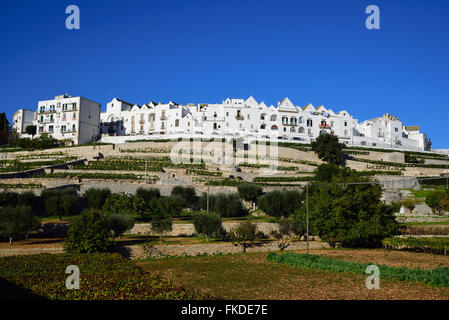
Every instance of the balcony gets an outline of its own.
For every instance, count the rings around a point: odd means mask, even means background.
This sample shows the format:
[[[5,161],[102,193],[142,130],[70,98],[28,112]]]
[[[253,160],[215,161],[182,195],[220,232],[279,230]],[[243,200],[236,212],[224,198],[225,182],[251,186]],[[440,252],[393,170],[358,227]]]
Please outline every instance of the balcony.
[[[62,109],[62,112],[71,112],[79,110],[76,108],[78,107],[71,107],[73,108]]]
[[[56,113],[56,110],[40,110],[39,109],[38,114],[47,114]]]
[[[235,119],[238,120],[243,120],[244,118],[244,117],[240,115],[236,115]]]

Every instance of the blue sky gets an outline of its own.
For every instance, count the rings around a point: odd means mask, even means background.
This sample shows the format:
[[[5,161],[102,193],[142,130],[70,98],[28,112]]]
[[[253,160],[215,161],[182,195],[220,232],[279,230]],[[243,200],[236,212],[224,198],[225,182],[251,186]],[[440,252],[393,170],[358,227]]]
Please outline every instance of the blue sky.
[[[336,111],[344,109],[361,121],[388,113],[398,116],[406,125],[418,125],[431,137],[434,148],[449,147],[449,1],[400,0],[374,1],[345,0],[285,1],[244,0],[146,1],[83,0],[79,1],[45,0],[1,0],[0,5],[0,76],[1,112],[5,111],[10,119],[15,110],[22,107],[36,109],[38,100],[50,99],[61,93],[84,96],[105,105],[115,96],[133,103],[143,104],[150,100],[183,103],[221,102],[225,97],[246,98],[251,95],[269,105],[287,96],[297,105],[323,105]],[[65,8],[71,4],[79,5],[82,25],[80,30],[67,30]],[[367,30],[365,26],[365,7],[375,3],[380,9],[380,30]]]

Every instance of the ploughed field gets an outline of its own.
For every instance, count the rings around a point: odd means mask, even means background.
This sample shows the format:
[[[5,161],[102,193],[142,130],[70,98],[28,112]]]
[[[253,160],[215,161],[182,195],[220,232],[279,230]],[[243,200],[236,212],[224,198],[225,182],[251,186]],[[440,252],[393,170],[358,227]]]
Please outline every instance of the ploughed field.
[[[407,299],[449,299],[449,288],[434,286],[413,281],[385,280],[380,275],[380,290],[367,290],[365,282],[368,275],[345,272],[335,272],[318,269],[307,269],[267,260],[267,253],[254,253],[233,255],[194,257],[182,257],[142,261],[138,263],[142,270],[159,275],[164,279],[177,280],[179,284],[194,288],[211,295],[228,299]],[[420,253],[379,250],[324,249],[321,250],[311,250],[311,254],[347,261],[399,267],[426,269],[434,269],[440,266],[449,267],[449,258],[444,256]]]

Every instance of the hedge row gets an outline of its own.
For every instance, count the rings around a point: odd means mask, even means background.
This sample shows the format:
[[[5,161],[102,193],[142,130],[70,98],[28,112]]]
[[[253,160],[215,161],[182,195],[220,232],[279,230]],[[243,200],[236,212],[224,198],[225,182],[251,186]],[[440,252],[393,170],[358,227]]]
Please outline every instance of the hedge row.
[[[398,250],[403,250],[419,252],[423,252],[439,254],[445,254],[449,249],[449,238],[442,237],[420,238],[411,237],[405,238],[400,238],[397,237],[393,238],[387,238],[382,241],[383,246],[387,249]]]
[[[282,263],[301,268],[312,269],[316,269],[334,272],[341,272],[366,275],[365,270],[371,263],[358,263],[339,260],[330,258],[326,258],[316,255],[285,253],[281,255],[272,252],[267,255],[267,260]],[[440,287],[449,287],[449,268],[445,267],[438,267],[432,270],[414,269],[403,267],[392,267],[384,265],[378,265],[380,272],[380,279],[386,279],[404,281],[418,282]]]

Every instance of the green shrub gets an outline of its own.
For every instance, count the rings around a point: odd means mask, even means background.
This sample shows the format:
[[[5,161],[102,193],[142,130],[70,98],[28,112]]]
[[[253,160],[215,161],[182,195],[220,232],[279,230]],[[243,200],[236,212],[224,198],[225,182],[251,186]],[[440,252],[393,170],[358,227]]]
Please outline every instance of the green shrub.
[[[160,236],[162,239],[162,235],[173,230],[172,229],[173,222],[171,217],[160,215],[161,216],[156,216],[152,218],[151,227],[151,231],[156,234]]]
[[[11,245],[13,239],[22,238],[27,236],[29,232],[37,230],[40,226],[40,221],[35,217],[31,213],[31,208],[26,206],[18,206],[16,207],[9,206],[0,208],[0,236],[8,238]]]
[[[257,229],[256,225],[249,220],[243,221],[245,222],[240,222],[238,226],[234,228],[229,232],[229,236],[232,242],[236,246],[241,246],[244,254],[248,248],[254,246],[256,238],[256,229]]]
[[[397,234],[399,226],[395,219],[395,213],[398,205],[386,205],[381,201],[382,187],[377,184],[364,184],[371,181],[366,177],[357,177],[348,181],[364,183],[344,186],[334,184],[313,186],[309,188],[309,222],[311,234],[317,235],[332,246],[355,247],[380,247],[382,238],[390,237]],[[295,213],[295,219],[299,229],[305,230],[306,218],[306,206],[302,205]],[[339,181],[333,179],[334,183]]]
[[[263,193],[262,188],[260,185],[249,183],[243,183],[238,186],[238,192],[241,198],[247,201],[256,202],[258,197]]]
[[[241,217],[247,215],[247,211],[244,207],[242,202],[238,194],[232,193],[233,194],[221,193],[217,193],[219,194],[209,195],[209,210],[218,213],[220,216],[229,218],[230,217]],[[203,193],[200,200],[201,209],[206,210],[207,208],[207,194]]]
[[[287,217],[295,212],[294,211],[300,207],[303,196],[300,192],[293,190],[274,190],[263,195],[258,198],[258,207],[268,215],[278,217]]]
[[[195,214],[193,223],[196,233],[202,236],[206,237],[208,242],[210,237],[218,237],[223,235],[224,231],[222,225],[222,220],[220,216],[215,214]]]
[[[69,224],[68,235],[65,247],[66,251],[80,253],[90,253],[107,251],[110,245],[109,239],[110,235],[107,222],[101,211],[94,209],[90,209],[85,211],[80,215],[72,219]]]
[[[107,215],[112,214],[116,215],[117,214],[124,214],[133,215],[135,211],[134,202],[133,203],[134,198],[123,194],[110,194],[107,198],[102,208],[104,213]]]
[[[109,230],[112,234],[113,238],[117,237],[121,237],[125,232],[131,230],[134,226],[134,220],[132,216],[125,214],[112,214],[106,216],[106,220],[107,226]]]
[[[343,162],[343,155],[342,151],[345,147],[345,144],[339,143],[338,137],[327,133],[324,133],[319,135],[316,140],[311,143],[312,150],[318,155],[318,157],[324,161],[337,165],[341,165]]]
[[[446,191],[438,189],[433,191],[429,194],[426,196],[426,200],[425,201],[428,206],[431,207],[434,212],[438,214],[442,214],[444,211],[449,210],[449,209],[446,204],[446,202],[449,197],[449,191],[446,190]]]
[[[182,203],[182,207],[185,208],[185,207],[194,208],[196,200],[196,193],[194,188],[192,187],[175,186],[172,190],[171,193],[172,196],[177,196],[183,201]]]
[[[386,249],[401,250],[430,253],[441,254],[446,254],[449,249],[449,238],[441,237],[420,238],[410,237],[404,238],[394,237],[392,238],[386,238],[382,240],[382,244]]]
[[[107,199],[111,193],[110,189],[106,188],[102,189],[90,188],[85,191],[84,196],[87,202],[88,207],[94,209],[102,209],[103,206]]]

